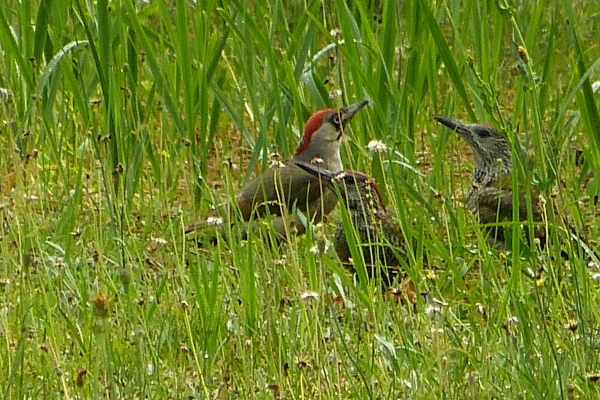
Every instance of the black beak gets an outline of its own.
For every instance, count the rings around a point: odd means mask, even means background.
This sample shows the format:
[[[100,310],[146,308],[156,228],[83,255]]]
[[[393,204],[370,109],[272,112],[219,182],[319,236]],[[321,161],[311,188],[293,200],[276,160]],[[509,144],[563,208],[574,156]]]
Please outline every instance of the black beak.
[[[436,116],[434,119],[438,122],[452,130],[457,132],[463,134],[470,131],[469,126],[459,121],[457,121],[447,118],[439,116]]]
[[[335,173],[321,167],[317,164],[311,164],[297,161],[295,164],[302,169],[307,172],[321,179],[327,183],[332,184],[332,180],[335,175]]]
[[[344,126],[347,123],[353,118],[356,113],[369,103],[369,101],[365,99],[365,100],[359,102],[342,108],[340,110],[341,121]]]

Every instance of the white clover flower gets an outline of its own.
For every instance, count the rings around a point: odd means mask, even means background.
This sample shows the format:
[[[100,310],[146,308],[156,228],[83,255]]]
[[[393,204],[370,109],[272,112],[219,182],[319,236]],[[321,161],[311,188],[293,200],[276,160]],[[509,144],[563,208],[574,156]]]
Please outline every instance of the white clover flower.
[[[341,97],[343,93],[342,91],[338,89],[339,90],[334,90],[330,91],[329,96],[330,99],[336,99]]]
[[[301,294],[301,299],[305,301],[317,300],[319,297],[319,293],[312,291],[308,291]]]
[[[168,243],[166,239],[155,237],[151,237],[151,241],[159,245],[166,245]]]
[[[282,266],[286,265],[287,261],[287,256],[283,255],[281,259],[276,259],[272,260],[273,264],[276,266]]]
[[[12,103],[13,99],[13,94],[11,90],[6,88],[0,88],[0,102]]]
[[[433,316],[437,314],[441,313],[441,305],[431,303],[427,305],[425,309],[425,314],[428,316]]]
[[[316,255],[325,253],[330,249],[332,245],[330,241],[325,237],[322,235],[318,235],[315,245],[311,247],[309,251],[313,254]]]
[[[223,225],[223,218],[221,217],[219,217],[209,216],[206,221],[209,226],[219,226]]]
[[[388,149],[384,142],[377,140],[372,140],[368,143],[367,148],[370,152],[377,153],[382,153],[387,151]]]
[[[276,152],[274,153],[269,154],[268,158],[270,161],[270,168],[282,168],[286,167],[286,166],[280,154]]]

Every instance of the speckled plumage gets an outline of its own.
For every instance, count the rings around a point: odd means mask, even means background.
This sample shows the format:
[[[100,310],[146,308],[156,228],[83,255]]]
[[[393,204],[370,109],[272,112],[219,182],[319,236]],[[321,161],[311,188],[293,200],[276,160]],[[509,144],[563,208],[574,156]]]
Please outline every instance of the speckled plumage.
[[[466,205],[478,218],[483,225],[505,221],[512,221],[513,217],[512,181],[511,177],[512,169],[512,153],[506,136],[492,127],[478,124],[467,124],[442,117],[435,117],[436,121],[451,129],[461,136],[472,148],[475,160],[471,188],[468,195]],[[526,196],[519,194],[519,219],[523,221],[528,219]],[[542,221],[542,216],[537,200],[532,200],[532,221]],[[504,230],[493,229],[493,236],[498,240],[504,240]],[[532,198],[537,199],[538,192],[532,187]],[[542,235],[541,231],[535,234]]]
[[[335,173],[323,170],[311,165],[298,163],[300,167],[311,173],[321,177],[323,181],[333,187],[337,186],[347,208],[353,229],[355,229],[362,248],[362,253],[369,278],[377,277],[377,259],[385,268],[380,271],[382,282],[387,286],[391,285],[400,270],[400,263],[396,256],[405,252],[405,238],[399,225],[395,222],[383,203],[379,190],[374,180],[367,175],[357,171],[340,171]],[[350,233],[342,220],[337,227],[334,238],[334,248],[338,256],[346,268],[354,270],[351,260],[352,256],[346,235],[354,233]]]

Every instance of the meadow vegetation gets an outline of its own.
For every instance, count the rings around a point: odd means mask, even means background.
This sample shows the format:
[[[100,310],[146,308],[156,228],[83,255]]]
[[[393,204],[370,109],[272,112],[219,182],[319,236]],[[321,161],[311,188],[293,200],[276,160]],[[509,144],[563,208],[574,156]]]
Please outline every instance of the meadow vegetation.
[[[600,263],[591,250],[599,251],[600,125],[597,90],[600,85],[600,2],[591,0],[563,1],[292,0],[240,1],[4,0],[0,8],[0,389],[4,398],[459,398],[600,398]],[[405,269],[415,286],[416,302],[406,301],[405,290],[383,294],[376,283],[359,282],[345,271],[327,244],[341,213],[287,244],[273,246],[268,221],[242,241],[236,228],[226,231],[227,240],[201,246],[183,234],[184,227],[227,198],[271,162],[275,153],[288,158],[298,142],[306,118],[316,109],[345,105],[367,97],[371,104],[353,119],[341,151],[345,166],[372,174],[406,235],[417,243]],[[435,115],[489,123],[506,132],[516,155],[523,146],[532,159],[516,158],[515,188],[535,183],[544,198],[549,244],[543,249],[515,239],[504,249],[493,248],[464,204],[473,163],[468,145],[432,119]],[[367,149],[372,139],[382,142],[381,153]]]

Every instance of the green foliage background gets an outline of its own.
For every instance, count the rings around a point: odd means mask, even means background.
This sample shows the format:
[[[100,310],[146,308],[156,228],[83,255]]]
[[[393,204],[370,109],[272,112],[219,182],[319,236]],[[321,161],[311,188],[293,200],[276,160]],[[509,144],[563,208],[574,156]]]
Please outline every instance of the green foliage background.
[[[597,247],[600,152],[600,121],[595,91],[600,61],[600,4],[595,1],[342,1],[158,1],[6,0],[0,7],[0,372],[0,387],[5,398],[39,397],[382,398],[597,398],[599,366],[598,263],[568,238],[570,228],[589,238],[589,247]],[[419,293],[417,305],[398,304],[366,283],[355,284],[331,252],[314,251],[333,231],[327,225],[281,248],[267,245],[270,227],[242,242],[232,230],[229,242],[200,250],[183,236],[183,227],[234,192],[269,163],[268,153],[293,154],[305,119],[318,108],[340,106],[367,97],[372,104],[353,120],[343,147],[344,165],[373,174],[408,237],[417,238],[416,254],[406,268]],[[435,115],[492,123],[507,132],[516,152],[523,146],[533,157],[532,169],[523,157],[518,159],[514,185],[536,184],[543,192],[553,238],[545,250],[521,248],[517,240],[509,250],[489,249],[472,216],[462,206],[472,164],[467,146],[433,121]],[[375,138],[389,149],[383,153],[369,153],[366,145]]]

